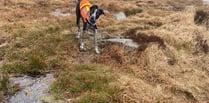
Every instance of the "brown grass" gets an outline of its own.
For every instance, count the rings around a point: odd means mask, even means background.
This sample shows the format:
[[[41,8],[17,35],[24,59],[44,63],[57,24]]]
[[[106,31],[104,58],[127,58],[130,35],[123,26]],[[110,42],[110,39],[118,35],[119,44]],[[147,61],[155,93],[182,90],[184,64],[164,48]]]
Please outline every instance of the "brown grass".
[[[105,1],[91,0],[92,3],[97,4],[101,7],[106,10],[106,15],[99,20],[99,32],[103,35],[116,36],[120,36],[132,39],[140,45],[140,51],[125,52],[126,47],[120,44],[112,44],[101,46],[102,54],[98,55],[93,53],[92,39],[90,36],[86,41],[88,51],[84,52],[79,52],[78,48],[79,40],[74,39],[77,31],[75,23],[75,12],[72,10],[75,6],[75,0],[64,0],[60,1],[54,0],[49,1],[37,0],[32,1],[28,0],[11,0],[0,7],[0,39],[0,46],[2,41],[8,43],[0,51],[0,58],[4,58],[4,64],[21,63],[25,65],[12,65],[6,69],[14,70],[18,67],[26,66],[32,68],[23,68],[24,71],[33,68],[41,68],[41,72],[52,71],[56,72],[60,80],[68,80],[66,81],[56,81],[62,84],[53,89],[63,90],[57,94],[66,98],[71,98],[72,95],[64,89],[69,89],[72,81],[78,83],[76,79],[59,75],[63,73],[79,76],[76,74],[77,70],[71,66],[73,65],[82,66],[82,64],[97,65],[101,65],[106,69],[106,65],[111,70],[106,76],[117,74],[117,78],[112,81],[120,86],[120,91],[116,99],[123,103],[137,103],[141,102],[150,103],[157,102],[174,103],[209,102],[209,68],[208,43],[209,39],[208,32],[205,26],[200,26],[195,24],[194,19],[197,5],[202,4],[197,0],[189,0],[185,1],[177,0],[131,0]],[[110,97],[105,93],[95,93],[95,91],[85,92],[81,90],[78,98],[71,99],[91,100],[99,100],[102,98],[114,98],[114,94]],[[51,16],[50,12],[58,8],[65,12],[69,11],[72,15],[68,17],[59,18]],[[127,19],[120,21],[116,21],[114,14],[120,11],[126,11],[129,15]],[[92,68],[97,72],[98,77],[102,76],[104,71],[100,67],[94,68],[90,66],[86,71],[90,73]],[[97,81],[97,78],[92,75],[93,80]],[[108,84],[107,89],[113,86]],[[192,4],[196,7],[188,6]],[[86,80],[91,82],[91,80],[87,79]]]

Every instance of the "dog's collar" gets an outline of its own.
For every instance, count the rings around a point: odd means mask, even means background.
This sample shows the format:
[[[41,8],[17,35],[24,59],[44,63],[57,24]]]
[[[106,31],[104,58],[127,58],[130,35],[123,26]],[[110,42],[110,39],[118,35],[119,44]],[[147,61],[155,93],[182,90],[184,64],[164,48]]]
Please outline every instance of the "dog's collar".
[[[95,26],[97,21],[96,19],[95,22],[96,23],[93,23],[87,19],[87,23],[91,25],[91,26]]]

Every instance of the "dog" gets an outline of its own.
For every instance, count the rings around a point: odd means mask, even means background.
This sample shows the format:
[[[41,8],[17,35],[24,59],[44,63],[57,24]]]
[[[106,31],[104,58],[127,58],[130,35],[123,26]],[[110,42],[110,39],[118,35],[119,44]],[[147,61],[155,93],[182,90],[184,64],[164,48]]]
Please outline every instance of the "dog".
[[[94,44],[95,52],[98,54],[100,54],[99,47],[98,49],[97,42],[97,24],[96,26],[97,21],[101,15],[104,15],[104,13],[103,9],[100,9],[97,5],[93,5],[91,6],[90,2],[87,0],[78,0],[76,6],[76,22],[78,29],[78,33],[76,37],[78,40],[80,37],[80,20],[82,17],[83,25],[83,29],[82,36],[81,40],[80,47],[79,47],[81,51],[85,50],[84,46],[85,36],[86,33],[88,29],[92,29],[94,32]]]

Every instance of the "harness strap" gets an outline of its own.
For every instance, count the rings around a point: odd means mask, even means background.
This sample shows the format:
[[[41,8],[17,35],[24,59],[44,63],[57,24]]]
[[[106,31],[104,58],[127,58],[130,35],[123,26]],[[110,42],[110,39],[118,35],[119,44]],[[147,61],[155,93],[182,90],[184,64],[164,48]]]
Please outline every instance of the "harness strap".
[[[90,3],[85,3],[80,5],[80,9],[81,9],[86,6],[89,7],[90,6]],[[91,8],[89,8],[89,9],[90,9]]]

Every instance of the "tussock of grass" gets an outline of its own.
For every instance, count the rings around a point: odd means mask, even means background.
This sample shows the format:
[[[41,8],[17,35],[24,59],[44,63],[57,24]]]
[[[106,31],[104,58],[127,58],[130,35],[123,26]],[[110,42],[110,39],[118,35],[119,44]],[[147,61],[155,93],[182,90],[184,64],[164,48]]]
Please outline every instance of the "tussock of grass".
[[[28,62],[15,61],[8,63],[4,64],[1,68],[1,70],[5,71],[3,72],[12,73],[24,74],[31,73],[40,73],[44,68],[46,64],[45,63],[42,59],[42,58],[36,56],[32,56],[27,58],[28,60]]]
[[[8,62],[2,65],[4,66],[1,67],[1,71],[2,70],[9,73],[14,73],[25,74],[29,72],[39,72],[43,70],[45,66],[45,54],[43,54],[42,50],[41,50],[37,52],[36,50],[28,52],[26,52],[24,51],[11,49],[11,51],[9,51],[6,55]],[[15,51],[12,51],[13,50]]]
[[[186,90],[181,89],[177,87],[173,86],[172,88],[171,86],[171,92],[175,95],[182,95],[187,99],[192,101],[196,101],[196,100],[192,93]]]
[[[4,75],[4,76],[1,77],[3,78],[0,78],[0,91],[7,90],[9,81],[8,77]]]
[[[113,73],[110,69],[107,68],[102,66],[94,65],[82,64],[84,65],[76,65],[66,70],[61,72],[58,76],[58,80],[56,81],[52,87],[52,91],[56,93],[66,93],[65,96],[75,97],[75,103],[97,102],[106,103],[110,103],[119,102],[119,86],[117,85],[110,84],[113,83],[117,80],[117,75]]]
[[[43,70],[46,64],[45,64],[44,60],[45,59],[37,56],[32,55],[32,57],[31,55],[28,59],[29,63],[27,68],[29,69],[28,72],[36,73],[40,73],[41,71],[42,70]]]
[[[5,94],[3,93],[8,93],[10,95],[14,95],[19,89],[17,85],[12,87],[9,86],[9,78],[7,74],[2,74],[0,73],[1,74],[0,77],[0,101],[1,103],[5,102],[5,96],[4,98]]]
[[[26,67],[24,63],[18,62],[13,62],[5,64],[1,67],[1,71],[2,70],[8,73],[22,73],[20,74],[25,73],[26,73],[27,68]]]
[[[129,10],[128,8],[126,11],[125,9],[125,13],[127,16],[136,15],[138,13],[140,13],[144,11],[141,9],[131,9]]]
[[[4,93],[6,93],[8,91],[9,87],[9,79],[8,75],[4,74],[0,72],[0,101],[1,103],[5,102],[4,99],[5,101]],[[0,69],[0,71],[1,71],[1,70]]]

